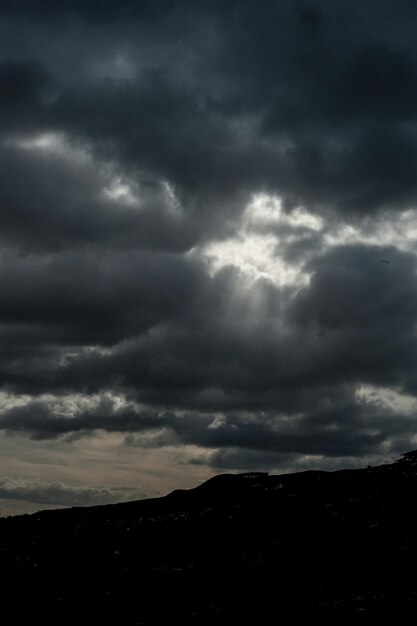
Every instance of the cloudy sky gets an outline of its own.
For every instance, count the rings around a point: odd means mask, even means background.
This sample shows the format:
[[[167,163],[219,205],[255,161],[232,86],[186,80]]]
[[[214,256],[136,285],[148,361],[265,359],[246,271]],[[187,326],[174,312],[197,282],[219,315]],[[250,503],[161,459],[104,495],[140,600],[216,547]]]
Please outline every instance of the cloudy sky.
[[[386,462],[417,445],[417,4],[412,0],[285,0],[1,0],[0,15],[0,514],[79,504],[92,504],[164,494],[177,487],[192,487],[217,472],[255,469],[282,472],[311,468],[334,469]]]

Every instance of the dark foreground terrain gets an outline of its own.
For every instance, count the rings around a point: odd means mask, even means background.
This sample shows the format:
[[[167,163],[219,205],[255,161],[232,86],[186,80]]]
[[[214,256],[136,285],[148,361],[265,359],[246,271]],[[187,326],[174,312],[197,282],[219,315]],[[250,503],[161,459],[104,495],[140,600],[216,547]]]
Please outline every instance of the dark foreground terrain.
[[[405,460],[398,463],[360,470],[347,470],[329,473],[315,471],[282,476],[221,475],[192,490],[175,492],[163,498],[108,506],[51,511],[0,520],[0,616],[11,615],[4,624],[30,624],[41,618],[40,624],[107,624],[122,625],[179,623],[184,624],[281,623],[289,617],[315,617],[353,620],[361,615],[401,617],[417,607],[417,463]]]

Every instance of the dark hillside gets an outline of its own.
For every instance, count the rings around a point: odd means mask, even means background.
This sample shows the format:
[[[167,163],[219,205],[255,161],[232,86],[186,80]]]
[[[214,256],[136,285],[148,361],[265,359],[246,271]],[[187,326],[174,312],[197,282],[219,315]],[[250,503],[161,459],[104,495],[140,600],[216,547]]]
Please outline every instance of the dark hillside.
[[[178,619],[180,624],[205,624],[260,620],[262,624],[279,623],[284,615],[340,618],[362,612],[372,615],[399,615],[417,607],[417,577],[415,570],[417,547],[417,466],[410,457],[398,463],[360,470],[347,470],[335,472],[305,472],[282,476],[220,475],[189,491],[177,491],[163,498],[107,506],[50,511],[0,520],[1,613],[14,615],[15,623],[27,623],[40,616],[43,623],[112,624],[163,624]]]

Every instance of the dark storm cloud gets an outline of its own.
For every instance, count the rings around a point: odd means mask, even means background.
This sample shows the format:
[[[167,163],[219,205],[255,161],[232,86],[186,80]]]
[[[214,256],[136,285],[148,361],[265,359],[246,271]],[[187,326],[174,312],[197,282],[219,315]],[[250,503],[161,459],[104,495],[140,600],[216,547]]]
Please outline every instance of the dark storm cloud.
[[[385,435],[381,432],[370,435],[365,433],[370,427],[385,426],[384,415],[368,412],[367,419],[362,421],[351,396],[342,408],[333,401],[332,412],[322,406],[320,412],[309,411],[305,416],[288,420],[281,416],[263,412],[256,419],[241,413],[229,413],[220,418],[204,413],[151,412],[139,409],[133,405],[118,407],[108,398],[102,398],[94,407],[73,409],[74,414],[64,416],[59,413],[59,409],[47,400],[37,400],[24,405],[5,410],[0,419],[0,426],[11,434],[26,433],[36,440],[55,438],[68,434],[84,435],[94,430],[104,430],[108,432],[137,433],[134,437],[127,436],[126,444],[142,447],[158,447],[164,445],[192,444],[205,448],[232,448],[271,453],[278,452],[285,454],[295,453],[314,454],[321,453],[333,456],[358,454],[380,443]],[[392,434],[404,430],[404,421],[400,419],[391,428]],[[339,424],[337,429],[329,428],[333,424]],[[356,432],[352,432],[352,421],[356,427]]]
[[[26,127],[32,128],[42,119],[40,113],[47,102],[48,90],[51,84],[50,78],[41,64],[33,61],[18,61],[7,59],[0,64],[0,109],[2,116],[2,121],[8,123],[1,128],[3,133],[12,128],[15,120],[19,130],[24,131]]]
[[[114,180],[122,184],[115,171],[113,179],[109,172],[97,171],[87,159],[78,163],[72,158],[27,148],[20,150],[9,145],[0,150],[0,185],[2,192],[2,203],[0,209],[2,227],[0,238],[6,245],[18,246],[24,250],[37,252],[58,251],[67,248],[113,248],[117,249],[152,248],[175,251],[187,249],[193,239],[191,227],[192,221],[186,221],[170,206],[168,193],[164,185],[142,179],[133,193],[140,195],[140,200],[134,198],[124,204],[111,197],[111,186]],[[24,181],[24,185],[16,185],[16,180]]]
[[[256,462],[261,466],[286,467],[301,456],[322,456],[332,459],[382,454],[387,441],[399,452],[409,438],[416,435],[417,428],[413,415],[395,414],[389,408],[372,404],[358,405],[351,390],[341,389],[322,396],[312,410],[305,407],[305,415],[295,415],[290,419],[284,415],[262,412],[255,417],[251,414],[238,412],[226,413],[221,416],[200,412],[150,411],[138,408],[132,404],[119,407],[109,398],[104,398],[88,409],[80,408],[65,416],[48,400],[33,401],[26,405],[5,410],[0,419],[0,425],[9,435],[26,434],[37,441],[62,437],[71,442],[94,431],[125,433],[125,445],[140,448],[159,448],[167,445],[177,447],[188,445],[196,446],[210,452],[193,456],[192,463],[205,463],[217,468],[236,467],[250,467]]]
[[[314,272],[308,289],[300,292],[293,303],[293,319],[303,327],[307,327],[316,334],[321,346],[317,359],[317,365],[327,380],[358,380],[380,384],[393,384],[406,387],[408,383],[415,385],[411,365],[416,359],[416,347],[414,330],[417,310],[416,273],[416,263],[414,255],[400,253],[397,249],[374,246],[347,246],[334,249],[311,262],[310,269]]]
[[[35,396],[25,405],[3,410],[0,428],[41,440],[98,431],[123,432],[131,446],[193,445],[211,450],[205,461],[219,467],[293,463],[297,455],[362,456],[381,452],[384,444],[414,435],[413,416],[357,401],[357,389],[364,384],[415,394],[417,293],[415,256],[392,245],[338,245],[328,240],[346,221],[365,232],[413,207],[417,198],[417,56],[415,3],[375,2],[266,0],[176,2],[5,0],[0,5],[0,341],[0,375],[4,391]],[[235,234],[248,203],[258,193],[277,194],[287,212],[300,205],[323,218],[323,228],[266,222],[251,226],[250,233],[277,236],[276,255],[311,275],[306,286],[281,287],[264,277],[249,284],[242,269],[227,267],[213,275],[201,257],[201,245]],[[92,394],[110,390],[126,396],[128,404],[123,410],[102,403],[64,418],[41,395]]]
[[[161,11],[174,7],[179,4],[184,4],[183,0],[179,2],[167,2],[164,0],[143,0],[139,3],[129,0],[113,0],[104,2],[101,0],[87,0],[83,2],[74,2],[70,0],[59,0],[55,1],[51,0],[6,0],[2,5],[2,10],[5,14],[30,15],[35,18],[39,17],[44,18],[71,14],[98,20],[101,18],[112,19],[116,16],[120,15],[125,18],[126,14],[137,16],[145,16],[160,15]]]
[[[206,465],[225,472],[232,471],[236,471],[236,469],[253,469],[257,471],[264,469],[268,470],[271,468],[280,468],[290,464],[297,459],[297,454],[283,454],[279,452],[272,453],[238,449],[232,448],[221,449],[202,456],[193,458],[191,463],[197,465]]]
[[[56,414],[57,409],[52,408],[47,401],[36,400],[26,405],[12,408],[6,411],[0,419],[1,427],[11,433],[26,433],[35,439],[52,439],[67,434],[81,433],[81,435],[98,429],[114,432],[148,431],[163,428],[170,420],[170,416],[140,413],[131,405],[118,410],[110,400],[103,398],[90,410],[81,410],[73,415],[64,417]]]
[[[110,257],[90,254],[74,253],[47,256],[33,255],[5,255],[2,259],[0,271],[0,287],[3,295],[0,307],[1,333],[5,345],[10,335],[14,344],[19,328],[25,341],[59,345],[104,345],[116,343],[176,317],[181,317],[193,303],[197,286],[205,278],[198,266],[194,266],[181,257],[168,254],[157,254],[138,251],[129,254],[115,253]]]
[[[400,13],[392,2],[375,3],[369,0],[357,8],[349,2],[288,2],[282,1],[259,3],[252,1],[223,5],[207,2],[199,4],[162,2],[138,7],[137,3],[74,4],[22,3],[2,6],[8,29],[15,29],[18,39],[27,28],[24,16],[43,15],[41,22],[31,22],[30,37],[23,49],[8,47],[0,76],[5,112],[13,128],[62,131],[86,141],[102,158],[120,161],[133,176],[139,169],[174,184],[188,212],[210,207],[210,221],[204,214],[204,236],[226,210],[235,215],[244,196],[264,188],[281,194],[289,206],[300,203],[313,207],[364,213],[377,209],[406,207],[416,199],[416,44],[411,24],[416,10],[410,3]],[[108,64],[120,53],[131,57],[134,69],[130,80],[93,71],[98,62],[91,41],[93,35]],[[62,45],[54,38],[37,46],[36,32],[43,33],[50,17],[55,27],[63,29],[68,10],[82,19],[88,13],[90,20],[62,31]],[[105,14],[119,16],[112,30],[99,19]],[[77,67],[75,75],[68,66]],[[140,19],[145,14],[153,19]]]
[[[312,261],[309,270],[314,271],[310,284],[294,297],[282,292],[267,281],[258,281],[240,298],[230,298],[230,291],[240,283],[235,271],[224,271],[206,285],[200,284],[202,291],[181,319],[161,326],[139,340],[125,343],[97,363],[97,356],[87,356],[69,365],[67,374],[79,372],[92,382],[97,366],[102,374],[116,372],[121,385],[137,390],[138,398],[144,401],[176,403],[195,408],[214,409],[280,407],[285,410],[302,410],[303,403],[316,402],[327,386],[357,382],[385,385],[414,385],[413,365],[416,357],[414,329],[417,312],[417,294],[415,276],[415,257],[390,248],[374,246],[340,246]]]
[[[195,445],[210,449],[225,448],[294,454],[321,454],[346,457],[380,451],[385,440],[416,431],[414,421],[391,413],[387,409],[358,404],[354,394],[357,383],[413,389],[416,354],[414,323],[417,312],[417,292],[415,284],[415,257],[392,248],[373,246],[340,246],[311,261],[310,270],[314,271],[309,285],[288,300],[266,280],[254,284],[250,300],[230,298],[230,289],[240,281],[230,269],[210,280],[195,282],[193,295],[173,320],[168,317],[164,302],[151,330],[104,353],[84,351],[64,357],[62,352],[53,347],[51,361],[37,349],[38,367],[34,368],[30,356],[12,353],[13,367],[4,356],[4,378],[10,388],[45,392],[49,390],[96,392],[109,387],[156,408],[139,410],[132,405],[117,411],[111,402],[104,402],[64,419],[50,403],[40,400],[4,411],[0,425],[6,431],[26,433],[37,439],[53,438],[75,433],[84,434],[100,428],[110,432],[158,433],[165,430],[165,435],[143,440],[142,445]],[[89,315],[81,316],[82,301],[71,304],[71,293],[83,293],[79,285],[64,284],[63,292],[68,294],[63,306],[54,291],[52,301],[74,319],[78,332],[100,336],[100,326],[91,330],[94,308],[104,316],[102,292],[88,294]],[[251,299],[262,303],[255,317],[250,305]],[[48,328],[46,310],[41,308],[39,322]],[[132,334],[140,333],[140,320],[135,318]],[[224,419],[217,423],[212,411],[222,412]],[[115,287],[110,288],[115,303],[120,301]],[[24,275],[11,283],[22,285]],[[284,327],[278,324],[281,315],[286,319]],[[125,321],[121,326],[126,333],[130,326]],[[49,323],[56,325],[56,310]],[[58,326],[65,338],[63,320]],[[67,342],[74,339],[69,328]],[[39,336],[46,342],[46,331]],[[32,309],[27,321],[35,316]]]

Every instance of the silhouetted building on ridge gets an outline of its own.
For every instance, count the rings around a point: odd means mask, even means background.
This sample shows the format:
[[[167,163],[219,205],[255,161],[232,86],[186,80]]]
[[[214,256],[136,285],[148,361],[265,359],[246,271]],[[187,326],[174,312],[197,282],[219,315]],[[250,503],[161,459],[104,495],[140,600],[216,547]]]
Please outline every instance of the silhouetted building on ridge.
[[[267,472],[248,472],[250,473],[245,473],[237,475],[241,478],[246,479],[264,479],[268,477],[269,473]]]

